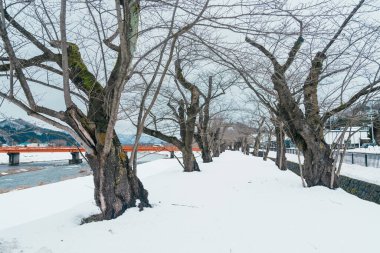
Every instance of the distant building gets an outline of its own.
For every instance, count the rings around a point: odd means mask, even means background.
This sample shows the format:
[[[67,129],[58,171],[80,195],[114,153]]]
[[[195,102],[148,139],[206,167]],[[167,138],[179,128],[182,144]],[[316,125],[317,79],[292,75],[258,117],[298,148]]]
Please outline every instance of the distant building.
[[[348,139],[349,138],[350,147],[361,147],[364,143],[368,143],[370,142],[370,138],[368,137],[369,129],[368,127],[351,127],[346,130],[344,137],[344,141]],[[339,138],[343,132],[344,129],[330,130],[326,129],[324,135],[326,143],[330,145],[338,142]]]
[[[49,144],[51,146],[69,146],[66,140],[62,139],[57,139],[55,140],[51,140]]]
[[[46,143],[35,143],[23,142],[25,143],[21,143],[16,146],[25,147],[48,147],[48,144]]]

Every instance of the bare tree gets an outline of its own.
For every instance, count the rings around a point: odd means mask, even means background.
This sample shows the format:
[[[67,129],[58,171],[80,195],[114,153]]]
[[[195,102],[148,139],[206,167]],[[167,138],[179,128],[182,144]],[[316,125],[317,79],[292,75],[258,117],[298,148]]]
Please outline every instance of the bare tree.
[[[208,77],[207,93],[201,91],[201,99],[204,101],[201,104],[199,113],[198,118],[197,131],[194,136],[197,143],[201,150],[202,154],[202,159],[204,163],[212,162],[212,148],[215,143],[215,148],[219,149],[219,145],[220,140],[218,140],[221,126],[213,129],[211,127],[211,122],[215,123],[214,119],[216,118],[220,120],[219,115],[229,109],[229,106],[218,101],[219,97],[225,94],[225,90],[234,85],[234,80],[225,75],[225,73],[223,70],[222,74],[215,75],[213,79],[212,75]]]
[[[304,25],[302,21],[293,15],[291,15],[299,24],[299,32],[298,37],[290,50],[285,63],[280,64],[277,58],[266,47],[259,43],[246,37],[246,41],[269,59],[272,64],[273,70],[271,77],[274,87],[279,99],[279,111],[280,115],[287,127],[286,127],[299,149],[303,153],[305,158],[304,165],[304,176],[308,186],[321,185],[333,188],[338,186],[333,165],[333,161],[330,157],[330,149],[324,140],[323,133],[324,122],[332,115],[347,108],[359,99],[364,96],[379,89],[380,78],[376,75],[372,77],[372,80],[348,100],[335,108],[328,110],[321,118],[320,113],[320,106],[318,102],[318,87],[323,77],[322,73],[327,69],[322,67],[325,60],[326,60],[328,51],[337,40],[357,12],[364,5],[364,0],[361,0],[346,17],[331,38],[322,49],[315,54],[313,58],[303,86],[302,85],[304,112],[299,104],[294,98],[294,93],[290,90],[289,81],[286,75],[286,71],[292,66],[304,40]],[[330,75],[344,70],[339,69],[325,74]],[[334,55],[336,52],[330,50]],[[330,182],[334,182],[331,186]]]
[[[198,118],[197,131],[194,135],[196,141],[201,150],[202,154],[202,159],[204,163],[207,163],[212,162],[212,158],[210,145],[209,130],[208,132],[210,117],[210,104],[212,99],[213,81],[212,76],[209,76],[208,88],[207,95],[203,95],[204,97],[204,104],[202,109],[201,107],[199,113]]]
[[[219,117],[211,119],[212,120],[209,127],[210,139],[210,144],[212,151],[212,156],[215,157],[219,157],[221,153],[225,151],[225,145],[223,145],[224,141],[224,135],[228,126],[229,126],[225,121],[223,118]]]
[[[138,108],[138,113],[136,127],[136,133],[135,140],[130,158],[130,165],[136,173],[137,161],[137,152],[140,138],[144,130],[144,126],[159,95],[160,91],[170,67],[177,42],[178,42],[179,38],[191,30],[200,20],[208,6],[208,1],[206,1],[203,7],[195,17],[193,21],[181,27],[174,33],[174,27],[176,24],[176,17],[178,9],[180,9],[179,0],[176,1],[173,7],[174,9],[172,15],[171,22],[167,37],[165,39],[157,61],[152,65],[153,69],[150,71],[154,74],[147,74],[142,71],[138,73],[142,80],[143,84],[141,99]],[[151,99],[148,104],[149,93],[153,93]],[[143,69],[146,73],[148,68],[145,65]],[[160,69],[161,65],[165,65],[161,71]],[[164,55],[168,54],[164,61]],[[151,76],[149,82],[147,76]],[[124,108],[124,113],[127,113]],[[154,85],[156,81],[158,84]]]
[[[219,25],[245,35],[245,42],[251,46],[245,50],[240,45],[233,47],[221,46],[222,42],[207,41],[210,51],[227,66],[239,73],[245,83],[250,86],[260,101],[282,121],[285,130],[305,157],[304,176],[308,186],[322,185],[328,187],[334,182],[331,188],[337,187],[336,173],[330,153],[330,149],[324,140],[323,131],[326,121],[333,115],[345,110],[380,89],[379,40],[379,29],[375,18],[366,18],[367,15],[376,15],[379,10],[378,2],[361,0],[355,5],[338,5],[329,0],[318,4],[313,3],[298,6],[279,1],[270,2],[265,6],[255,6],[248,18],[240,17],[247,22],[239,25],[229,23]]]
[[[50,41],[50,47],[46,45],[21,25],[14,16],[10,16],[8,7],[1,5],[1,37],[10,62],[15,66],[16,76],[27,99],[27,103],[16,97],[1,92],[2,96],[26,111],[30,115],[45,121],[70,133],[80,144],[86,148],[87,158],[94,174],[95,190],[95,200],[102,213],[90,219],[112,219],[123,213],[126,208],[135,205],[137,199],[141,200],[141,208],[150,206],[147,192],[138,178],[133,175],[132,171],[127,170],[126,165],[128,161],[123,151],[120,143],[114,131],[121,91],[129,77],[129,70],[134,52],[137,39],[139,12],[139,1],[124,1],[122,5],[116,0],[115,10],[117,21],[117,30],[120,42],[118,49],[116,62],[107,83],[103,86],[91,72],[83,61],[79,46],[66,40],[66,2],[62,1],[60,20],[61,41],[55,40]],[[44,68],[51,67],[42,65],[47,62],[54,63],[63,69],[54,71],[63,74],[63,92],[67,111],[57,111],[38,105],[30,88],[30,83],[25,75],[26,68],[32,66]],[[25,61],[17,56],[8,31],[10,26],[43,53]],[[69,78],[78,90],[85,94],[89,107],[87,115],[76,105],[72,102],[69,84]],[[55,49],[63,49],[62,54],[57,53]],[[64,121],[67,125],[58,122]],[[50,118],[59,119],[57,121]]]
[[[147,128],[148,126],[144,127],[144,133],[163,140],[174,145],[181,150],[183,157],[183,166],[185,172],[200,171],[199,167],[192,150],[193,146],[196,123],[197,116],[200,110],[200,100],[201,92],[199,88],[184,77],[182,69],[180,65],[182,60],[177,59],[175,62],[175,82],[178,88],[181,92],[182,97],[178,100],[177,99],[178,106],[173,106],[169,100],[168,105],[171,110],[179,127],[180,139],[174,136],[168,136],[156,129]],[[190,99],[187,99],[185,92],[190,93]]]
[[[31,1],[23,1],[7,4],[0,0],[0,35],[2,44],[0,72],[4,73],[12,79],[8,86],[3,86],[0,95],[33,116],[67,132],[74,137],[77,142],[86,149],[86,156],[94,176],[95,191],[94,196],[101,213],[83,220],[86,221],[118,218],[127,208],[135,206],[138,199],[140,208],[149,207],[148,193],[132,168],[114,129],[118,114],[121,97],[127,83],[132,83],[136,75],[136,71],[142,69],[144,64],[158,58],[156,72],[159,72],[165,50],[168,60],[171,56],[170,47],[178,37],[189,30],[199,20],[209,1],[193,5],[181,21],[173,25],[178,1],[172,1],[165,3],[164,13],[174,13],[173,15],[154,17],[161,12],[154,12],[152,8],[161,8],[163,3],[140,2],[139,0],[116,0],[114,4],[101,1],[70,2],[74,8],[66,8],[66,1],[61,1],[61,6],[47,5]],[[43,104],[43,100],[38,100],[37,91],[33,89],[34,83],[63,93],[65,109],[57,110]],[[144,47],[138,47],[138,37],[144,41]],[[140,22],[140,17],[150,16],[145,22]],[[141,114],[139,122],[144,122],[145,115]],[[28,24],[32,23],[40,24],[37,28]],[[74,30],[81,26],[79,32]],[[157,37],[157,33],[165,35]],[[78,15],[84,18],[78,20]],[[35,9],[37,4],[42,5]]]

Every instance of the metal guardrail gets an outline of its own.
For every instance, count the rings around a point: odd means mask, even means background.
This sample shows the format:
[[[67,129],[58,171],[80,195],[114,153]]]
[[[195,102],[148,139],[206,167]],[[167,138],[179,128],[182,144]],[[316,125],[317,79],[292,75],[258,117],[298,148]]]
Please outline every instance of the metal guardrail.
[[[349,164],[355,164],[367,167],[371,167],[380,168],[380,154],[372,153],[367,153],[351,152],[347,152],[343,158],[343,162]]]
[[[344,157],[343,158],[343,163],[348,164],[353,164],[367,167],[371,167],[380,168],[380,154],[376,153],[369,153],[353,152],[347,151]],[[294,154],[298,154],[298,149],[291,148],[287,148],[285,153]],[[271,151],[276,151],[276,149],[271,147]]]
[[[84,148],[79,147],[23,147],[13,146],[10,146],[6,147],[0,147],[0,153],[24,153],[47,152],[79,152],[77,151],[85,152]],[[179,151],[179,149],[174,146],[170,145],[171,146],[145,146],[141,145],[137,148],[139,152],[146,152],[153,151],[157,152],[164,151]],[[125,152],[131,152],[133,147],[134,146],[127,145],[122,147]],[[193,147],[193,151],[199,151],[201,150],[197,147]]]

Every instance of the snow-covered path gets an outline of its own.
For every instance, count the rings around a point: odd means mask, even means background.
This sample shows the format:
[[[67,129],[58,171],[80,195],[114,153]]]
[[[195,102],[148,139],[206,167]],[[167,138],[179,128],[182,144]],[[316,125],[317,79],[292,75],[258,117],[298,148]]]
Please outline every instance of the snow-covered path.
[[[364,201],[341,190],[333,191],[322,187],[302,188],[299,177],[289,171],[283,172],[278,170],[271,161],[265,162],[260,158],[243,155],[239,152],[225,152],[211,164],[200,164],[202,173],[183,173],[175,160],[165,159],[139,165],[139,175],[150,194],[150,200],[154,207],[140,212],[136,208],[128,210],[124,215],[115,220],[88,224],[79,227],[80,218],[96,212],[93,202],[91,177],[79,178],[58,183],[0,195],[0,252],[25,252],[53,253],[118,252],[147,253],[151,252],[180,253],[185,252],[200,253],[305,252],[355,252],[376,253],[380,252],[378,237],[380,233],[380,206],[370,202]]]

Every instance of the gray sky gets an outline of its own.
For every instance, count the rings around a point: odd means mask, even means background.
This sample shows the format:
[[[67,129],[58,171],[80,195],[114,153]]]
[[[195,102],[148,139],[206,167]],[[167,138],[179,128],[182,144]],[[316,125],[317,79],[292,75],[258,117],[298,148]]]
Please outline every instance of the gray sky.
[[[43,105],[50,107],[54,109],[63,110],[64,108],[63,94],[55,90],[47,88],[39,88],[34,89],[38,92],[38,97],[37,101],[43,101]],[[4,101],[0,108],[0,115],[3,119],[5,117],[20,118],[32,122],[44,127],[53,128],[53,127],[32,117],[27,116],[24,111],[6,101]],[[121,121],[117,123],[116,128],[118,132],[126,132],[133,133],[134,129],[130,123],[126,121]],[[290,3],[293,4],[303,3],[306,1],[295,0],[291,0]],[[239,94],[240,90],[236,90],[232,96],[236,99],[236,94]],[[242,35],[236,35],[236,40],[241,40]],[[348,0],[344,3],[358,2],[356,1]],[[342,1],[336,0],[337,3]],[[240,101],[239,97],[236,101]],[[0,81],[4,81],[1,78]],[[380,15],[377,16],[380,18]],[[221,0],[214,0],[219,1]]]

